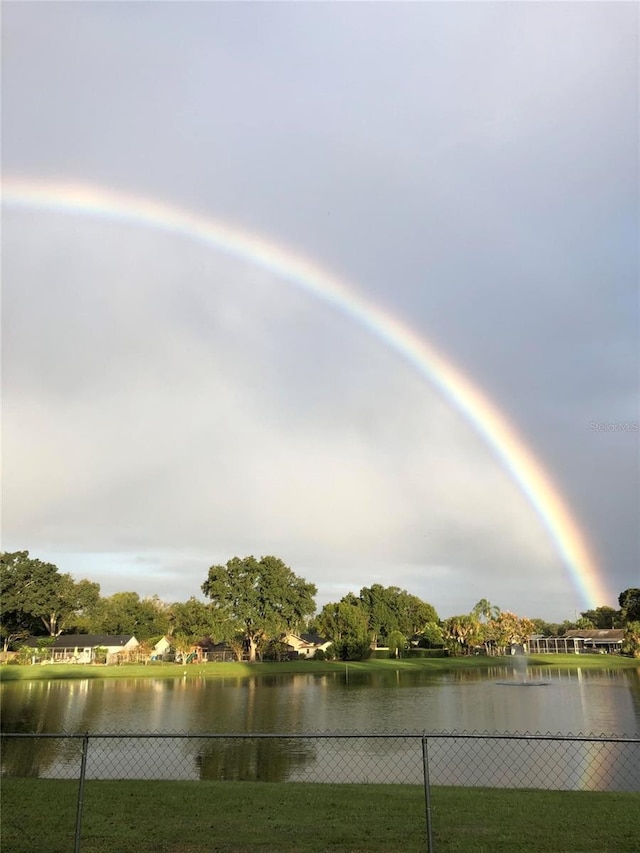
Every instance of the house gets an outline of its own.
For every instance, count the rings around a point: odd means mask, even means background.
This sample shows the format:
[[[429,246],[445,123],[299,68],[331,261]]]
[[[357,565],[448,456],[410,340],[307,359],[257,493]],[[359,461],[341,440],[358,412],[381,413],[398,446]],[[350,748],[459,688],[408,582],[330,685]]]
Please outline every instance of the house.
[[[23,645],[34,649],[41,648],[48,654],[44,662],[55,663],[92,663],[101,657],[100,651],[96,656],[96,650],[106,650],[106,663],[115,663],[120,658],[135,650],[139,645],[138,640],[132,634],[120,635],[93,635],[83,634],[73,635],[69,634],[56,637],[53,641],[43,644],[43,640],[47,640],[51,638],[33,637],[26,640]]]
[[[283,643],[288,646],[294,651],[297,652],[299,657],[309,658],[314,656],[315,652],[318,650],[326,651],[332,644],[330,640],[321,637],[315,633],[302,633],[300,634],[286,633],[282,639]]]
[[[528,652],[531,654],[555,654],[580,653],[584,651],[582,641],[576,638],[558,637],[546,637],[540,634],[535,634],[529,636],[528,643]]]
[[[529,636],[528,649],[530,654],[563,653],[620,653],[625,633],[623,629],[575,629],[567,631],[563,637],[545,637],[538,634]]]
[[[621,653],[625,633],[624,629],[593,629],[579,629],[567,631],[565,635],[567,639],[582,640],[583,650],[586,653]]]
[[[154,645],[151,654],[151,660],[162,660],[169,654],[172,646],[172,638],[163,635]]]

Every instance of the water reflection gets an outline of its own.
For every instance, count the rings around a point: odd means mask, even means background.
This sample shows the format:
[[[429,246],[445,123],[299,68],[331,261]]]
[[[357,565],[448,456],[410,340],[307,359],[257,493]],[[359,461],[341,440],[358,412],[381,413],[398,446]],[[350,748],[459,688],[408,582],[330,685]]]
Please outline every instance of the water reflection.
[[[37,681],[20,683],[20,690],[8,689],[10,685],[3,685],[1,697],[0,731],[5,732],[33,733],[86,731],[91,728],[93,717],[100,704],[100,691],[89,691],[89,681],[79,680],[74,682],[54,681]],[[73,739],[40,739],[30,738],[14,739],[2,738],[2,773],[6,775],[32,777],[44,776],[57,762],[63,769],[57,775],[66,778],[73,778],[77,773],[81,744]],[[99,682],[93,682],[95,688]]]
[[[232,740],[224,739],[206,740],[199,748],[196,762],[201,779],[235,781],[254,781],[281,782],[289,780],[293,770],[309,764],[315,757],[316,753],[310,742],[301,740],[279,739],[242,739]]]
[[[640,680],[638,671],[558,670],[547,666],[529,670],[529,682],[545,682],[545,689],[506,689],[500,684],[519,684],[511,668],[495,667],[486,672],[477,670],[431,673],[418,671],[391,670],[373,673],[354,671],[347,682],[343,673],[262,676],[257,678],[226,678],[214,681],[199,677],[168,679],[124,679],[81,681],[43,681],[6,683],[0,689],[2,731],[128,731],[282,732],[319,731],[475,731],[632,734],[640,729]]]
[[[519,687],[521,674],[506,666],[488,669],[430,673],[418,670],[363,671],[301,674],[208,680],[198,675],[174,679],[106,679],[102,680],[10,682],[0,688],[2,732],[205,732],[221,734],[267,732],[511,732],[635,734],[640,730],[640,671],[561,670],[548,666],[528,670],[528,679],[547,683],[543,689]],[[179,778],[341,781],[382,781],[370,761],[382,761],[386,781],[420,781],[421,758],[414,741],[233,740],[208,740],[192,737],[188,740],[95,739],[91,743],[88,765],[89,778]],[[456,742],[450,741],[440,759],[435,751],[432,771],[438,784],[522,784],[524,779],[534,786],[536,766],[549,769],[549,785],[618,789],[621,777],[618,765],[630,753],[617,746],[601,752],[567,752],[564,745],[537,754],[511,753],[503,741],[473,745],[475,759],[463,753],[460,772],[451,758]],[[77,775],[80,749],[79,740],[5,740],[2,758],[3,774],[69,778]],[[474,762],[493,769],[481,782],[473,774]]]

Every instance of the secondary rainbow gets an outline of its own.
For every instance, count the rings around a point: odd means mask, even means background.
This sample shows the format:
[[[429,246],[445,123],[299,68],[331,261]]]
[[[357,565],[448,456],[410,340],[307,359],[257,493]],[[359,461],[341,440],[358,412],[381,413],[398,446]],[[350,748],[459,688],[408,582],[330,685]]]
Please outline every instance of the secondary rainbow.
[[[89,215],[156,229],[197,241],[263,268],[337,309],[368,329],[407,361],[445,396],[471,423],[500,460],[530,503],[554,542],[573,581],[589,608],[608,602],[610,597],[583,534],[549,475],[502,413],[473,382],[431,345],[402,322],[359,294],[354,288],[294,252],[210,218],[158,201],[91,185],[62,182],[44,182],[27,179],[4,178],[2,190],[3,203],[13,207],[44,209],[73,214]]]

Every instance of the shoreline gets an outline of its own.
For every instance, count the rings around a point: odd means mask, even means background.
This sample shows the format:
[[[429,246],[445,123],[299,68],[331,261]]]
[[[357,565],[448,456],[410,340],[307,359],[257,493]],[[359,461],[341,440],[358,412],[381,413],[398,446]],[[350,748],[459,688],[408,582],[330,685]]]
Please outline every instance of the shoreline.
[[[275,675],[314,674],[382,673],[392,671],[439,673],[474,670],[487,671],[496,668],[516,670],[513,656],[493,657],[459,657],[461,658],[373,659],[366,661],[322,661],[304,660],[280,662],[240,662],[181,664],[158,662],[106,665],[70,664],[60,663],[23,665],[7,664],[0,665],[0,683],[36,680],[66,680],[112,678],[238,678]],[[613,670],[626,669],[640,671],[640,659],[611,655],[546,654],[526,656],[526,668],[568,669]]]

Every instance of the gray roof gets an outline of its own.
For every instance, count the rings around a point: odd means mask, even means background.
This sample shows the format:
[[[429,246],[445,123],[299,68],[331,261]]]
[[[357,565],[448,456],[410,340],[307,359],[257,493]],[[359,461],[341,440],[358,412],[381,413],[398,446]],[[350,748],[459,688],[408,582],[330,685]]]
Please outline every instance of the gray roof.
[[[298,635],[302,639],[306,642],[311,645],[322,645],[329,641],[325,638],[323,638],[316,633],[303,633]]]
[[[593,642],[620,642],[624,639],[625,629],[583,629],[567,630],[565,637],[571,639],[573,638],[587,640]]]
[[[122,635],[107,635],[70,634],[66,635],[61,635],[54,639],[53,643],[46,642],[46,647],[56,649],[98,647],[104,647],[125,646],[132,638],[135,639],[134,635],[130,634]],[[50,637],[31,637],[24,641],[24,645],[36,648],[40,642],[50,640]]]

